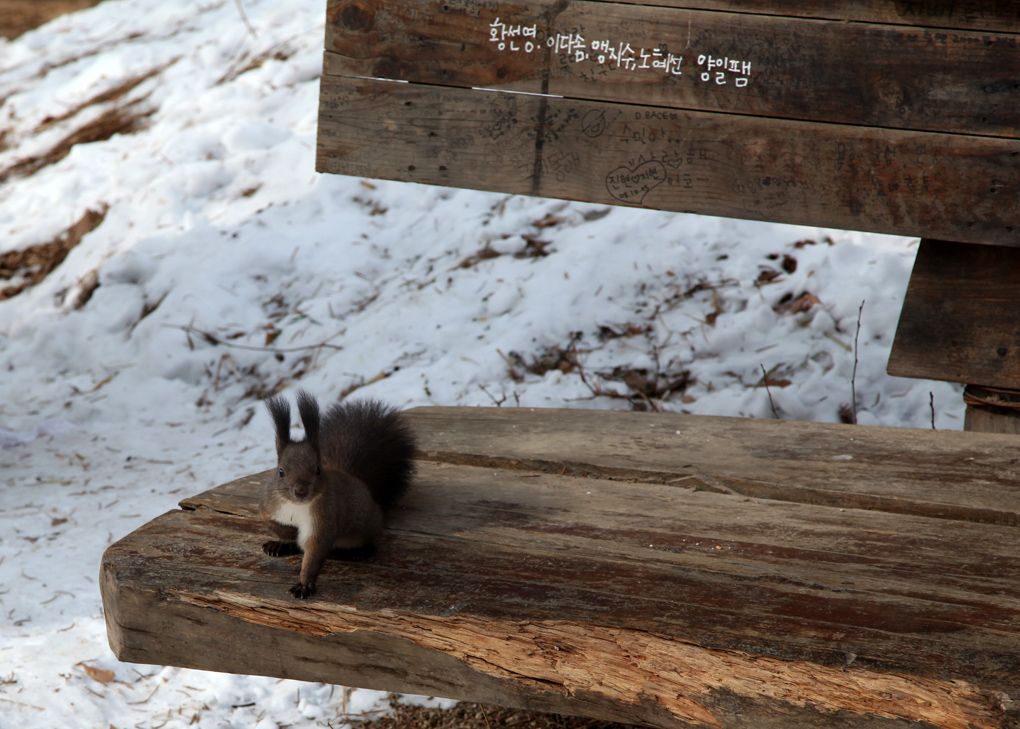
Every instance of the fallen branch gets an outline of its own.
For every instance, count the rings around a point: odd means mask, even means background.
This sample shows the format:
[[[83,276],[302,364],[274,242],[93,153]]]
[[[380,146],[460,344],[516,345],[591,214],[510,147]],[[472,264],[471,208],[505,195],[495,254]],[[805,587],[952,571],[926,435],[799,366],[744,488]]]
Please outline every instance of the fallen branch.
[[[250,22],[240,0],[235,0],[236,5],[243,22],[253,38],[257,38],[257,34],[254,28]]]
[[[343,350],[342,345],[329,344],[329,340],[341,335],[345,330],[340,331],[318,344],[295,347],[269,347],[239,344],[223,340],[211,333],[189,325],[178,325],[164,324],[163,326],[179,329],[189,334],[194,333],[199,335],[208,343],[214,346],[224,346],[229,348],[272,353],[289,353],[328,348],[336,350]]]

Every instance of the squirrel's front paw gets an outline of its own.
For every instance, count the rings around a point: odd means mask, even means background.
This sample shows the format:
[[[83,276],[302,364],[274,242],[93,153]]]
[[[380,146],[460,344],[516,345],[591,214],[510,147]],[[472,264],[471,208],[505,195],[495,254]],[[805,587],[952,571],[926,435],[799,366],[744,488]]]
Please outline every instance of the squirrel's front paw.
[[[298,554],[300,550],[295,542],[279,541],[268,541],[263,544],[262,548],[265,553],[270,556],[277,557],[288,556]]]
[[[305,599],[312,595],[315,591],[315,587],[314,583],[310,584],[298,583],[288,590],[294,596],[300,599]]]

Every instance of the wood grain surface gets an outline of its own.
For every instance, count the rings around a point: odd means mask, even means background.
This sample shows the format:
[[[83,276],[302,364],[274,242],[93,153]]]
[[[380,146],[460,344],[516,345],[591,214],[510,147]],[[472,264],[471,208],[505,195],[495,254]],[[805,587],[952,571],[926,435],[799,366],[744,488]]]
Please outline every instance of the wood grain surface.
[[[1016,725],[1011,697],[1020,694],[1020,531],[1016,527],[1018,449],[1012,437],[643,413],[439,408],[419,408],[406,414],[420,441],[419,471],[413,491],[393,515],[378,557],[363,563],[327,562],[314,598],[300,602],[286,594],[297,570],[297,558],[270,559],[259,548],[269,534],[253,514],[262,473],[200,494],[113,545],[103,558],[102,585],[111,645],[122,660],[296,678],[453,697],[661,726],[885,726],[996,727]]]
[[[934,29],[947,28],[994,32],[1018,32],[1020,28],[1020,6],[1008,0],[991,0],[983,2],[961,2],[957,0],[617,0],[636,4],[806,18],[894,24],[925,27]]]
[[[1020,38],[1016,33],[1017,9],[1001,2],[976,6],[921,0],[914,2],[767,3],[763,1],[686,3],[677,1],[613,3],[589,0],[329,0],[316,169],[323,172],[752,219],[1011,246],[1020,245],[1020,225],[1011,202],[1019,196]]]
[[[564,97],[876,127],[1016,137],[1020,122],[1020,39],[1016,35],[937,30],[863,23],[823,22],[819,20],[576,0],[519,0],[481,3],[476,0],[329,0],[326,28],[326,74],[383,78],[446,86],[479,87],[558,95]]]
[[[934,379],[1005,388],[1020,389],[1020,249],[1001,246],[972,246],[936,240],[922,240],[914,264],[889,360],[888,373],[896,376]]]
[[[561,98],[328,76],[321,80],[317,167],[319,171],[717,215],[987,243],[1020,244],[1020,225],[1010,201],[1020,189],[1020,142],[1014,140],[874,129]]]

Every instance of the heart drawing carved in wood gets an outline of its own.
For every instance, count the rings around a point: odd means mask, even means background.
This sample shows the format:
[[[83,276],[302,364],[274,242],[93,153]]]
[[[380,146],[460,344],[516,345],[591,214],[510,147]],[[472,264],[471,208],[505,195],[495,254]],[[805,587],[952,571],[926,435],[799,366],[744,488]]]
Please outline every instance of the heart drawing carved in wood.
[[[611,171],[606,178],[606,186],[610,195],[621,202],[633,204],[640,204],[647,193],[666,180],[666,171],[664,165],[658,161],[647,161],[633,169],[626,167],[619,167]]]

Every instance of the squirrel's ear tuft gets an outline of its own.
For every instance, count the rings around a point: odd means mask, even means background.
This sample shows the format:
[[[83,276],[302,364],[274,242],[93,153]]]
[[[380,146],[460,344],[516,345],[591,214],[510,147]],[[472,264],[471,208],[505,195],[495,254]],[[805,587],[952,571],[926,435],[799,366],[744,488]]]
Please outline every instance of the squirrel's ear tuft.
[[[270,414],[273,421],[276,437],[276,446],[278,457],[279,457],[284,447],[290,443],[290,407],[288,402],[281,397],[277,396],[265,401],[267,409]]]
[[[306,440],[318,456],[319,450],[319,434],[320,414],[319,407],[314,397],[306,391],[302,390],[298,392],[297,399],[298,410],[306,433]]]

